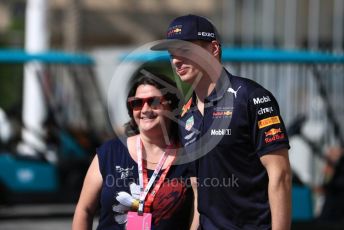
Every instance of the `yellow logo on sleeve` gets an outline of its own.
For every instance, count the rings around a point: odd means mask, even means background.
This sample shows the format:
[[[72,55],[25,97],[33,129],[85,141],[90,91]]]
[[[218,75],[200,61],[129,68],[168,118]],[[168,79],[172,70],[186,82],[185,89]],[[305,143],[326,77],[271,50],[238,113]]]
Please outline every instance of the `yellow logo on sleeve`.
[[[274,117],[269,117],[258,121],[258,125],[259,129],[261,129],[268,126],[275,124],[279,124],[280,122],[279,116],[272,116]]]

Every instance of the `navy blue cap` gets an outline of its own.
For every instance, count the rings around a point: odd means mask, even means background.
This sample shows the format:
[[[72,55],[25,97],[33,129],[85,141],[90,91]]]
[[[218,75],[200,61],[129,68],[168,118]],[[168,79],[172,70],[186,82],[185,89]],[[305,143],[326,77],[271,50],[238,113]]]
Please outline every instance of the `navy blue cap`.
[[[166,36],[166,40],[182,40],[187,41],[200,40],[207,41],[212,42],[210,41],[217,40],[220,44],[220,38],[218,33],[215,27],[207,18],[195,15],[188,14],[190,15],[181,16],[176,18],[170,23]],[[167,49],[170,45],[175,44],[175,42],[169,41],[159,43],[151,48],[153,50],[160,50]]]

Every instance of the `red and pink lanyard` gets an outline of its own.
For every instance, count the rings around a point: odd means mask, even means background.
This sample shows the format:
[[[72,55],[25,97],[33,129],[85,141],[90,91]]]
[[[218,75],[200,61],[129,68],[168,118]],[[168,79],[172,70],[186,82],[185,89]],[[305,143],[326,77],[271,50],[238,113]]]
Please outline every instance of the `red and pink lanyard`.
[[[149,181],[148,180],[147,171],[146,167],[143,169],[142,152],[142,142],[139,136],[137,138],[137,149],[138,167],[139,181],[141,196],[140,194],[138,213],[142,214],[145,208],[145,212],[150,212],[150,207],[153,202],[155,196],[158,191],[163,183],[168,172],[174,160],[176,155],[176,150],[172,154],[173,160],[169,163],[157,182],[151,192],[149,192],[156,179],[160,172],[171,150],[171,145],[168,146],[166,151],[163,154]]]

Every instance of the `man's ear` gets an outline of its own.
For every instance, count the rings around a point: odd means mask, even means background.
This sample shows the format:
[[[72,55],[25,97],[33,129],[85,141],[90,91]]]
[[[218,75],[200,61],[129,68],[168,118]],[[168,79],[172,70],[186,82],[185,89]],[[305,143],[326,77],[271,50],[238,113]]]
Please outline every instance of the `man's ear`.
[[[215,40],[211,42],[212,46],[212,52],[213,56],[218,57],[220,57],[221,48],[219,43],[217,43],[219,42]]]

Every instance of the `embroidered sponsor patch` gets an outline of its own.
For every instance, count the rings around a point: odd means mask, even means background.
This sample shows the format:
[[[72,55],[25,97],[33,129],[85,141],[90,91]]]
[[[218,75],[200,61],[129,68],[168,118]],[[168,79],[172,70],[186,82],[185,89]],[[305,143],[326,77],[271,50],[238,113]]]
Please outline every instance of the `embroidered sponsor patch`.
[[[212,117],[215,118],[227,118],[231,117],[233,112],[233,108],[231,107],[214,107],[212,114]]]
[[[259,114],[257,115],[262,115],[266,113],[272,113],[274,111],[273,108],[274,107],[267,107],[265,108],[260,108],[257,113]]]
[[[190,98],[188,102],[183,106],[182,110],[181,117],[183,117],[191,107],[192,103],[192,98]]]
[[[265,96],[261,97],[253,98],[253,103],[256,105],[266,103],[271,101],[270,97],[268,96]]]
[[[205,32],[198,32],[198,36],[209,37],[215,38],[215,33]]]
[[[194,124],[194,117],[192,116],[186,121],[185,128],[188,132],[189,131],[191,130]]]
[[[272,116],[274,117],[269,117],[258,121],[258,125],[259,129],[261,129],[268,126],[275,124],[279,124],[280,122],[279,116]]]
[[[280,140],[285,138],[285,134],[282,132],[281,128],[272,128],[266,132],[264,132],[265,134],[265,140],[264,138],[265,143],[269,143],[273,142],[277,140]]]
[[[187,140],[191,139],[195,134],[195,132],[191,132],[191,133],[185,136],[184,139]]]
[[[184,146],[187,146],[191,144],[196,141],[196,137],[194,137],[194,138],[185,143]]]
[[[265,132],[265,137],[277,135],[276,134],[282,133],[281,128],[275,129],[277,128],[271,128],[269,131]]]
[[[211,135],[214,136],[214,135],[217,136],[231,135],[231,129],[211,129]]]
[[[232,111],[214,111],[213,114],[213,118],[221,118],[228,117],[232,116]]]
[[[176,25],[170,28],[169,29],[167,33],[167,37],[169,37],[177,34],[181,34],[183,25]]]

